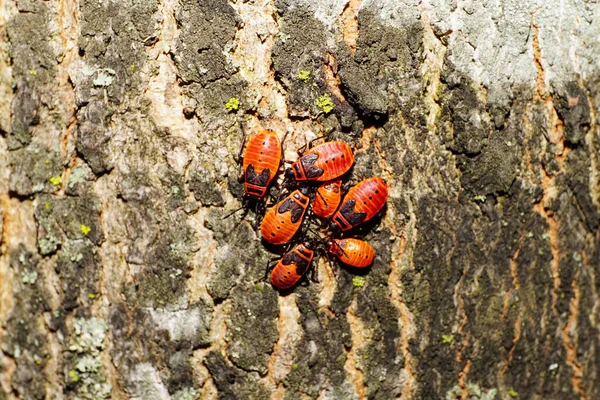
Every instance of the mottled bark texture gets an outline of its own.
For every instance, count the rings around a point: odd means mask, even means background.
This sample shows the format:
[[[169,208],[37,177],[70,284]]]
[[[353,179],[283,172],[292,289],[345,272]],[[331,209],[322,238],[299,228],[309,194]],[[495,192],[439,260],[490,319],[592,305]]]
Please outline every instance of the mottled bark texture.
[[[0,300],[0,399],[451,399],[600,399],[600,129],[599,2],[590,0],[508,1],[434,0],[101,0],[7,0],[0,2],[0,190],[1,209]],[[268,127],[285,136],[286,159],[295,158],[295,148],[320,135],[348,141],[357,156],[349,184],[373,175],[382,175],[391,186],[386,215],[371,225],[365,236],[378,253],[367,274],[340,268],[336,277],[323,259],[318,265],[320,280],[281,296],[262,280],[265,263],[273,256],[255,236],[252,211],[246,220],[221,218],[240,204],[242,193],[235,157],[242,139],[242,125],[248,133]]]

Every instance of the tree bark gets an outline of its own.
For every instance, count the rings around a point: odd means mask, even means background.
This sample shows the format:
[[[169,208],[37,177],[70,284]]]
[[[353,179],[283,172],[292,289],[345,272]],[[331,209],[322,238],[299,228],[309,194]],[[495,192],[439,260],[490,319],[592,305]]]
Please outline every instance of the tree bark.
[[[0,300],[0,399],[394,399],[600,399],[600,151],[600,78],[599,3],[591,0],[486,2],[431,0],[335,0],[123,0],[5,0],[0,5],[0,198],[1,209]],[[374,174],[384,177],[391,188],[386,213],[365,234],[378,256],[366,274],[317,262],[319,280],[282,295],[262,280],[266,261],[274,256],[256,236],[252,211],[245,220],[221,217],[239,206],[243,192],[235,159],[242,140],[242,125],[247,133],[270,127],[283,139],[287,160],[307,141],[322,135],[350,143],[357,158],[347,186]]]

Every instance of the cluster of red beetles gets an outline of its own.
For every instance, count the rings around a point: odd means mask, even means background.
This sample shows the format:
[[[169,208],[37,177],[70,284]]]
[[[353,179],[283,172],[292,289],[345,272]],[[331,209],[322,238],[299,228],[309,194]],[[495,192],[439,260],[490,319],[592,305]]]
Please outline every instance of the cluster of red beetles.
[[[354,155],[349,145],[341,141],[330,141],[312,147],[312,142],[299,152],[300,157],[285,172],[285,177],[277,203],[268,209],[261,222],[260,229],[263,240],[272,245],[287,246],[287,251],[271,271],[271,282],[277,289],[288,289],[298,283],[310,266],[316,251],[334,255],[343,263],[351,267],[362,268],[370,266],[375,258],[375,251],[367,242],[354,238],[343,238],[346,232],[375,217],[384,207],[388,194],[386,182],[378,177],[365,179],[350,189],[342,199],[342,177],[354,164]],[[282,145],[276,133],[271,130],[262,130],[248,140],[243,158],[241,156],[246,140],[245,136],[238,160],[243,166],[243,178],[245,190],[243,209],[247,210],[253,202],[257,211],[265,208],[269,186],[280,170],[282,163]],[[307,239],[301,227],[307,211],[328,222],[327,239],[322,238],[316,243],[314,239]],[[294,246],[294,239],[297,235],[301,237]],[[267,266],[267,273],[274,261]],[[308,209],[312,199],[312,207]]]

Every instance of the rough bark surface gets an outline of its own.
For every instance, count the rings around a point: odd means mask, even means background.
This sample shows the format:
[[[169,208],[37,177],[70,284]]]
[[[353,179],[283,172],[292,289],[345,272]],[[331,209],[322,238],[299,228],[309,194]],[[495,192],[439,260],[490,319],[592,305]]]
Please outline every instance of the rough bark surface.
[[[123,0],[7,0],[0,2],[0,341],[0,399],[396,399],[600,399],[600,64],[600,5],[594,0],[537,1],[405,0]],[[270,254],[255,235],[253,219],[221,218],[240,204],[242,192],[235,158],[242,139],[241,125],[249,132],[268,127],[284,137],[287,160],[306,141],[321,135],[345,140],[355,148],[356,160],[350,184],[370,175],[382,175],[391,186],[385,218],[373,225],[366,237],[378,253],[363,282],[343,268],[335,276],[325,261],[318,264],[319,281],[282,296],[261,280]],[[333,110],[323,106],[324,95],[332,101]]]

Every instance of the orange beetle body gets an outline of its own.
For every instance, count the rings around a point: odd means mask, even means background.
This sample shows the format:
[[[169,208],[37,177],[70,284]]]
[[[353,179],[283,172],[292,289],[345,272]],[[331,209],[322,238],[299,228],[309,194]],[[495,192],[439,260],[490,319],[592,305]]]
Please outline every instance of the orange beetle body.
[[[349,238],[347,239],[334,239],[328,242],[328,251],[339,259],[343,263],[353,267],[362,268],[367,267],[372,264],[375,256],[375,250],[367,242],[357,239]]]
[[[281,162],[282,152],[281,143],[276,133],[271,130],[262,130],[251,138],[248,142],[243,159],[244,183],[245,190],[247,195],[257,198],[262,198],[266,195],[268,186],[277,174]]]
[[[334,215],[329,229],[334,232],[345,231],[355,227],[373,218],[383,207],[387,199],[388,193],[387,185],[380,177],[374,177],[363,180],[349,190],[343,200],[341,205]]]
[[[318,187],[316,196],[313,202],[313,206],[312,207],[314,214],[322,218],[329,218],[334,214],[341,200],[341,180],[338,179],[333,181],[325,183]]]
[[[307,241],[297,245],[290,251],[284,255],[271,272],[271,281],[274,286],[279,289],[287,289],[297,284],[304,274],[309,268],[314,256],[314,246],[312,241]]]
[[[293,178],[297,181],[328,181],[339,177],[348,171],[352,166],[354,162],[354,158],[353,153],[349,145],[344,142],[338,141],[331,141],[316,146],[310,149],[291,165],[293,166],[286,171],[286,178]]]
[[[266,242],[276,245],[280,245],[289,242],[297,232],[302,223],[304,215],[309,204],[308,188],[302,188],[299,190],[295,190],[274,206],[268,210],[263,219],[261,225],[261,234]]]

